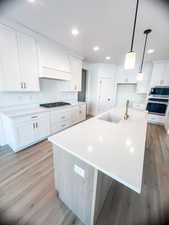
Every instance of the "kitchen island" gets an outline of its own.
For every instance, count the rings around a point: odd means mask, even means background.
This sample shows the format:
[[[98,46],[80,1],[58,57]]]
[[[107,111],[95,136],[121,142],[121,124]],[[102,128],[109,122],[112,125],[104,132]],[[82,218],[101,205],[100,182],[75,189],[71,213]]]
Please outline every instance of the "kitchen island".
[[[101,210],[107,194],[112,184],[112,179],[114,179],[136,192],[140,194],[141,190],[143,169],[145,145],[147,125],[147,112],[144,111],[129,109],[129,118],[126,120],[123,119],[124,115],[124,109],[115,108],[103,114],[88,120],[49,138],[49,141],[53,142],[54,157],[55,185],[59,198],[78,216],[85,225],[92,225],[96,223],[99,214]]]

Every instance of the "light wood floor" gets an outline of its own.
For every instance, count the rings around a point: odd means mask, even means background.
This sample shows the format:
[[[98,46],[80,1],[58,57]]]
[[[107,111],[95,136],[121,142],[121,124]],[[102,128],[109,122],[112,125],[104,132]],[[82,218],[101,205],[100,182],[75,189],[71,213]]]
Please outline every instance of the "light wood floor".
[[[14,219],[16,224],[23,225],[78,225],[83,225],[56,196],[54,186],[53,175],[52,146],[48,141],[44,141],[25,150],[16,154],[14,153],[7,147],[0,148],[0,215],[4,215],[9,219]],[[165,223],[165,219],[169,216],[169,135],[167,136],[163,128],[159,126],[149,125],[148,127],[147,144],[144,167],[143,186],[141,195],[139,195],[125,187],[117,182],[114,182],[112,187],[108,195],[101,213],[98,219],[97,225],[153,225]]]

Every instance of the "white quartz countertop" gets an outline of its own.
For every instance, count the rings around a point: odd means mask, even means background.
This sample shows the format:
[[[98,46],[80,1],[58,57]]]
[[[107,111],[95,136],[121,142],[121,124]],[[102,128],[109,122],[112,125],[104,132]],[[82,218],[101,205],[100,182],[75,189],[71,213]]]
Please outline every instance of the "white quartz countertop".
[[[115,116],[122,119],[118,122],[109,122],[104,120],[100,120],[97,116],[70,128],[51,137],[49,139],[52,143],[82,160],[116,180],[130,188],[135,191],[139,193],[141,192],[142,180],[144,158],[145,146],[146,133],[147,125],[147,112],[139,110],[129,109],[129,114],[130,116],[128,120],[123,120],[124,109],[116,109],[111,109],[110,113],[115,113]]]
[[[58,107],[48,108],[37,106],[39,107],[22,108],[8,109],[4,109],[0,111],[0,113],[8,117],[15,117],[24,116],[32,114],[42,113],[45,112],[49,112],[53,110],[65,110],[70,108],[71,107],[82,104],[87,104],[84,102],[76,102],[78,103],[74,103],[70,105],[60,106]]]

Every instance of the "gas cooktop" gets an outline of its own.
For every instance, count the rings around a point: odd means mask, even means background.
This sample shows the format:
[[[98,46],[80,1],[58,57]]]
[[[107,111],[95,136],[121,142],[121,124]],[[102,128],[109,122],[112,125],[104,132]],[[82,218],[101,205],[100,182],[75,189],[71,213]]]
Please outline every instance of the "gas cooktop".
[[[41,107],[49,108],[63,106],[68,105],[72,105],[70,103],[64,102],[56,102],[52,103],[40,104]]]

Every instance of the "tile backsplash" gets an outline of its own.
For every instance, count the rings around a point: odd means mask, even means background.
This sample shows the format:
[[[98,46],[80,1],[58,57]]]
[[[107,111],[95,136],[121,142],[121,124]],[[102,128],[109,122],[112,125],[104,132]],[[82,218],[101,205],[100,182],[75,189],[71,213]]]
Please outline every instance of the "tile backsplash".
[[[66,101],[73,102],[77,101],[77,92],[63,92],[65,84],[66,86],[66,81],[56,80],[40,79],[40,92],[28,92],[30,93],[24,92],[26,93],[20,92],[11,92],[5,93],[7,92],[0,93],[0,108],[15,107],[27,107],[36,106],[40,104],[41,103],[45,103],[59,101]]]

